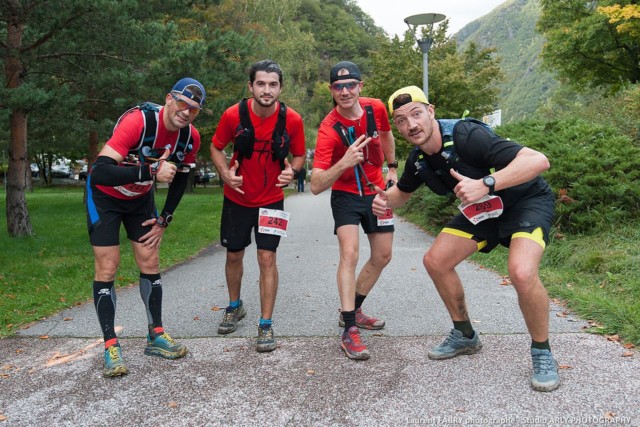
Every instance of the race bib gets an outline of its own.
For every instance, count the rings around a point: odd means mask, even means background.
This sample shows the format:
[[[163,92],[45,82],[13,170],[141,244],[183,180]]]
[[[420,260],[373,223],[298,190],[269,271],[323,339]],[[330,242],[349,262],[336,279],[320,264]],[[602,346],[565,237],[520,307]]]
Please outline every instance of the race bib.
[[[499,217],[503,212],[503,204],[502,199],[498,196],[494,196],[486,195],[477,202],[472,204],[461,204],[457,207],[471,223],[475,225],[482,221],[486,220],[486,219]]]
[[[384,215],[377,217],[377,225],[380,226],[387,226],[394,225],[393,209],[387,209],[384,214]]]
[[[286,232],[288,225],[290,213],[281,210],[273,209],[260,208],[259,211],[258,233],[277,235],[282,237],[286,237]]]

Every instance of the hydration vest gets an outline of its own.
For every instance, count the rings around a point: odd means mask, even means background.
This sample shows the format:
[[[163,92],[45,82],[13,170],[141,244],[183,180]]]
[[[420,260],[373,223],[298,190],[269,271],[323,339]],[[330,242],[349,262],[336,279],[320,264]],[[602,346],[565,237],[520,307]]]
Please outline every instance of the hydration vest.
[[[121,115],[114,127],[114,131],[123,118],[127,115],[138,110],[142,112],[143,118],[143,129],[137,146],[129,150],[129,154],[139,157],[141,163],[144,163],[146,158],[149,157],[157,159],[163,155],[166,147],[158,147],[154,148],[155,141],[157,136],[159,119],[159,112],[162,107],[160,105],[150,102],[145,102],[128,110]],[[187,153],[193,150],[193,138],[191,134],[191,125],[190,125],[179,130],[178,136],[168,160],[178,164],[183,162]]]
[[[240,164],[244,158],[250,159],[253,153],[255,141],[255,131],[252,123],[250,117],[247,98],[243,98],[239,104],[239,109],[240,123],[236,130],[234,138],[234,151],[238,153],[237,159]],[[287,108],[284,103],[279,102],[278,116],[276,125],[272,134],[271,142],[271,152],[273,161],[279,161],[281,169],[285,169],[284,160],[288,157],[290,146],[290,138],[286,130],[286,120]]]
[[[373,111],[373,107],[370,105],[364,106],[367,117],[367,136],[373,138],[377,138],[378,136],[377,126],[375,120]],[[351,140],[346,128],[342,123],[338,121],[332,126],[337,133],[346,147],[349,147],[355,138],[355,135],[351,135]]]
[[[439,195],[445,195],[451,193],[455,183],[455,179],[450,174],[449,170],[452,168],[465,176],[484,176],[491,173],[491,169],[477,167],[461,159],[455,148],[454,139],[456,127],[459,123],[464,121],[480,125],[493,135],[493,130],[485,123],[472,118],[464,118],[462,119],[438,119],[437,121],[440,125],[442,140],[442,149],[439,154],[443,157],[445,161],[442,167],[435,169],[431,166],[427,160],[427,155],[417,147],[413,149],[408,158],[408,162],[414,163],[416,167],[418,175],[425,184],[435,193]],[[453,187],[450,183],[454,183]]]

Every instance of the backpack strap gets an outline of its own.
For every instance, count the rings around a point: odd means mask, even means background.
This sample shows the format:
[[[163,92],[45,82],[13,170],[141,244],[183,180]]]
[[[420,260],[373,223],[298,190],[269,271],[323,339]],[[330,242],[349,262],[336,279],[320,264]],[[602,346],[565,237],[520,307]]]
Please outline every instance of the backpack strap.
[[[285,169],[284,160],[288,156],[290,149],[290,139],[286,129],[286,123],[287,107],[283,102],[279,102],[280,106],[279,107],[277,123],[272,134],[272,158],[275,162],[277,159],[280,163],[281,170]]]
[[[239,111],[240,123],[236,129],[234,137],[234,152],[238,152],[237,160],[240,165],[242,161],[245,157],[248,159],[252,157],[255,140],[255,133],[252,125],[248,108],[248,102],[247,98],[243,98],[239,103]]]
[[[373,108],[370,104],[364,107],[367,117],[367,135],[372,138],[377,138],[378,136],[377,127],[374,115]]]

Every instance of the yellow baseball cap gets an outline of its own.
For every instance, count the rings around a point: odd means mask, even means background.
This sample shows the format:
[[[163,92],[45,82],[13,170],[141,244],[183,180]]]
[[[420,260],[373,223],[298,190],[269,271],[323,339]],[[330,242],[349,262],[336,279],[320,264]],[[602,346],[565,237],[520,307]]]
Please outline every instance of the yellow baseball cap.
[[[388,106],[390,114],[393,114],[394,110],[402,106],[411,102],[420,102],[429,105],[427,98],[422,89],[421,89],[416,86],[408,86],[398,90],[391,95],[388,102]]]

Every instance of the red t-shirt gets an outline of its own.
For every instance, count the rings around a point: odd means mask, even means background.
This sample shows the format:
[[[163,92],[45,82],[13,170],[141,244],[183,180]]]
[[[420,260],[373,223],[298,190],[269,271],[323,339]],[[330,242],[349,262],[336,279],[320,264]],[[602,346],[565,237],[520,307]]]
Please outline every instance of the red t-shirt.
[[[324,119],[319,128],[314,158],[313,168],[327,170],[343,157],[347,148],[333,126],[339,121],[346,128],[354,126],[357,138],[367,132],[367,114],[365,110],[359,120],[350,120],[340,115],[335,108]],[[362,165],[366,175],[370,182],[384,189],[384,177],[382,173],[382,168],[385,158],[379,135],[370,141],[363,151],[365,159]],[[385,106],[379,99],[360,97],[359,102],[363,108],[368,105],[372,106],[378,132],[386,132],[391,130]],[[333,185],[331,189],[343,191],[355,194],[359,194],[354,168],[348,168],[343,173]],[[372,191],[367,187],[364,177],[359,176],[366,194],[376,194]]]
[[[279,105],[274,114],[264,119],[256,115],[252,109],[253,99],[249,99],[247,105],[255,136],[254,150],[250,158],[243,158],[238,173],[243,176],[242,194],[224,185],[224,195],[235,203],[248,207],[259,207],[285,199],[282,188],[277,186],[278,182],[277,178],[281,172],[279,160],[273,160],[271,151],[272,137],[278,118]],[[239,103],[229,108],[223,113],[215,133],[212,139],[212,143],[217,149],[222,150],[233,140],[240,123]],[[290,153],[294,156],[305,156],[306,152],[303,122],[301,116],[291,108],[287,106],[286,123],[286,130],[290,139]],[[230,164],[234,163],[237,157],[237,152],[234,152]]]
[[[114,130],[113,134],[106,144],[119,153],[123,158],[127,157],[130,150],[138,146],[144,125],[143,112],[134,110],[130,113],[125,115]],[[109,195],[119,199],[129,199],[138,198],[152,190],[153,181],[140,182],[113,187],[100,185],[96,185],[96,188]],[[170,145],[172,153],[176,147],[179,135],[179,131],[170,131],[166,129],[163,119],[162,120],[164,107],[159,111],[157,131],[153,149],[156,149]],[[201,142],[200,135],[196,128],[190,124],[193,141],[193,147],[191,151],[185,155],[184,163],[195,163],[196,159],[196,155],[200,147]],[[130,167],[126,165],[121,165],[124,167]]]

